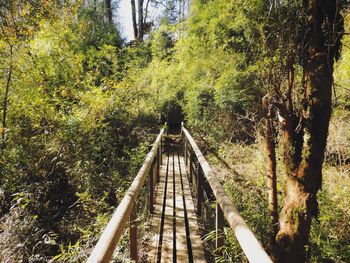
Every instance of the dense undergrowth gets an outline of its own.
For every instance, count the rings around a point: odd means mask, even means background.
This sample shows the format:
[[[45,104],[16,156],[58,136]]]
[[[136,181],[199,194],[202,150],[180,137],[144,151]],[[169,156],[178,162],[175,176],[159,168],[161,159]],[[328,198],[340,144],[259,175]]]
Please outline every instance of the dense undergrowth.
[[[245,219],[266,249],[270,252],[266,183],[265,151],[261,124],[261,98],[276,82],[283,86],[287,81],[280,76],[285,75],[286,53],[298,49],[285,40],[296,33],[292,21],[297,15],[298,5],[292,1],[277,11],[264,1],[250,0],[231,1],[221,0],[211,1],[193,0],[189,17],[179,25],[165,13],[160,20],[158,29],[150,33],[143,42],[129,45],[121,38],[117,27],[106,20],[102,4],[96,8],[74,1],[51,6],[55,14],[35,13],[35,21],[21,26],[26,33],[19,36],[11,29],[2,32],[0,43],[0,58],[3,64],[0,97],[3,102],[5,95],[3,91],[11,68],[12,72],[7,109],[7,125],[0,130],[4,137],[0,160],[0,261],[9,262],[85,262],[99,235],[139,168],[162,122],[169,118],[173,109],[182,109],[186,124],[200,141],[205,140],[203,146],[220,175],[226,179],[225,187]],[[349,175],[350,171],[349,96],[350,71],[348,62],[349,50],[345,47],[335,70],[336,96],[324,171],[323,189],[319,194],[319,218],[313,222],[310,243],[310,262],[350,262],[350,194]],[[228,227],[225,248],[233,262],[244,261],[244,257]],[[284,182],[284,167],[278,166],[278,183],[280,207]],[[119,247],[120,259],[125,261],[127,236]],[[349,47],[350,39],[347,34],[342,41]],[[297,66],[294,71],[297,76],[301,76],[301,68]],[[296,90],[301,85],[296,78]],[[279,144],[278,159],[282,155]],[[348,16],[345,27],[349,27]]]
[[[318,194],[319,208],[319,217],[313,221],[309,247],[309,262],[348,262],[350,254],[349,232],[350,224],[349,196],[350,192],[349,176],[350,172],[350,166],[341,161],[344,157],[348,158],[350,152],[349,143],[349,138],[342,135],[348,134],[349,124],[343,122],[349,118],[349,113],[332,118],[329,145],[336,145],[333,141],[342,141],[342,145],[338,144],[339,149],[332,146],[328,147],[324,169],[322,191]],[[225,187],[243,217],[265,247],[271,247],[269,237],[271,233],[270,220],[267,207],[266,170],[265,142],[261,134],[257,134],[256,141],[250,145],[225,142],[220,145],[216,155],[208,153],[210,161],[218,174],[225,183]],[[223,249],[230,255],[233,262],[245,262],[245,257],[229,227],[227,227],[228,238]],[[278,186],[279,208],[283,204],[284,170],[283,166],[278,168]],[[283,158],[281,149],[279,149],[277,158]]]
[[[12,78],[10,82],[7,115],[7,129],[0,131],[6,135],[1,147],[0,172],[0,214],[1,218],[0,237],[0,262],[46,262],[52,260],[71,262],[85,261],[101,230],[105,225],[139,167],[148,149],[148,143],[155,138],[153,133],[158,132],[158,116],[152,108],[146,109],[139,100],[148,101],[137,89],[130,89],[120,81],[125,78],[129,67],[138,67],[147,60],[142,54],[142,49],[129,49],[124,47],[118,31],[104,20],[103,13],[87,7],[81,8],[73,3],[55,7],[58,15],[39,19],[37,31],[25,39],[17,39],[13,35],[13,57],[9,58],[9,43],[2,34],[0,56],[5,65],[12,65]],[[8,72],[6,68],[2,70],[7,77]],[[2,100],[6,94],[1,93]]]

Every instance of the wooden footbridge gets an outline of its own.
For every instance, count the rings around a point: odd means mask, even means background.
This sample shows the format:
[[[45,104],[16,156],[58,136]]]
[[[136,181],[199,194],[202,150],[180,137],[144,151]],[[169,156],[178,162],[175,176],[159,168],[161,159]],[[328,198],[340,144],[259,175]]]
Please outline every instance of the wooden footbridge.
[[[245,255],[250,262],[272,262],[266,252],[242,218],[198,147],[196,143],[186,128],[181,127],[181,136],[166,136],[162,128],[151,150],[148,154],[140,170],[110,220],[88,260],[89,263],[104,262],[111,262],[121,236],[129,229],[129,241],[130,259],[136,262],[211,262],[206,255],[201,234],[203,230],[199,223],[208,216],[208,210],[212,209],[206,205],[210,201],[215,201],[214,219],[216,235],[214,248],[219,251],[224,242],[223,229],[225,224],[231,227]],[[147,232],[142,234],[149,236],[148,241],[140,245],[136,210],[137,200],[142,198],[146,200],[148,225]],[[141,256],[140,250],[148,252]]]

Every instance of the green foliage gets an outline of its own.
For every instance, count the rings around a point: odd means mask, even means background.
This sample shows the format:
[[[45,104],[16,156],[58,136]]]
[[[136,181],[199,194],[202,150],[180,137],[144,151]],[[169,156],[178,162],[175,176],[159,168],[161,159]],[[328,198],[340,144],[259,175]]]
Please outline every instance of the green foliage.
[[[159,21],[160,25],[144,42],[129,46],[124,45],[117,27],[107,20],[102,1],[82,6],[82,1],[5,1],[0,10],[0,61],[4,68],[0,68],[1,75],[0,86],[4,87],[10,65],[13,65],[13,77],[10,83],[7,125],[0,130],[0,135],[5,134],[6,144],[0,155],[0,214],[2,221],[0,228],[1,257],[17,262],[45,262],[49,259],[62,262],[84,262],[101,231],[143,162],[160,124],[166,121],[178,123],[184,119],[193,132],[199,135],[220,158],[235,166],[239,172],[233,177],[229,177],[225,186],[232,199],[259,239],[266,240],[270,233],[266,206],[265,163],[261,154],[264,150],[256,133],[258,120],[261,116],[261,98],[266,92],[279,88],[284,92],[288,85],[287,74],[291,62],[295,67],[295,100],[299,108],[303,98],[296,96],[302,85],[303,42],[299,39],[303,32],[304,15],[300,10],[301,1],[281,1],[279,6],[260,0],[217,1],[193,0],[189,18],[178,25],[174,1],[168,1],[164,14]],[[337,261],[349,260],[348,237],[343,229],[348,229],[348,204],[341,198],[348,195],[347,190],[341,189],[327,179],[324,192],[319,195],[321,216],[312,229],[310,258],[314,260],[330,258]],[[350,74],[348,69],[349,37],[345,36],[342,57],[335,68],[337,103],[336,115],[347,116],[349,98],[347,90]],[[343,174],[349,161],[345,121],[333,123],[338,137],[331,137],[332,145],[325,156],[329,164],[341,166],[338,185],[346,184]],[[225,227],[226,242],[223,249],[236,261],[245,260],[230,229]],[[143,210],[147,200],[141,199],[137,205],[139,218],[145,220]],[[125,237],[119,249],[122,255],[127,253]],[[0,94],[0,101],[4,100],[3,87]],[[268,248],[271,244],[264,240],[264,246]],[[289,62],[290,56],[297,61]],[[345,22],[349,28],[348,16]]]
[[[335,93],[335,104],[338,108],[342,108],[348,110],[350,109],[349,87],[350,81],[350,68],[348,63],[350,54],[350,35],[345,35],[342,40],[343,46],[341,57],[339,61],[335,66],[334,79],[335,83],[334,87]],[[349,16],[345,16],[345,31],[348,32],[350,28],[350,20]]]
[[[15,66],[9,94],[7,141],[6,147],[2,150],[0,159],[1,213],[2,218],[0,243],[2,248],[1,258],[10,258],[15,262],[45,262],[49,259],[62,262],[81,262],[85,261],[92,247],[137,171],[148,148],[148,141],[154,139],[148,131],[159,130],[154,107],[145,107],[148,103],[142,94],[135,96],[139,91],[125,76],[140,67],[144,61],[143,56],[149,49],[123,49],[120,36],[116,28],[105,22],[101,14],[91,9],[77,8],[81,5],[67,4],[62,9],[51,7],[50,11],[57,11],[60,17],[38,17],[36,31],[29,36],[18,39],[12,60]],[[1,61],[7,61],[9,52],[0,52]],[[1,37],[0,46],[6,47],[6,39]],[[141,102],[137,112],[135,109],[135,102]],[[0,96],[3,100],[3,91]]]
[[[210,162],[215,168],[219,174],[225,178],[225,188],[242,216],[258,239],[269,252],[271,248],[269,241],[271,228],[269,224],[270,220],[267,208],[266,175],[266,161],[263,155],[264,147],[264,142],[257,135],[257,142],[249,146],[235,143],[232,144],[225,142],[220,145],[219,151],[219,158],[210,155]],[[349,191],[350,189],[348,177],[349,171],[348,166],[334,163],[327,163],[324,168],[323,190],[318,194],[319,210],[319,215],[317,219],[313,221],[308,249],[308,256],[311,262],[349,262],[349,230],[350,226],[349,213]],[[229,255],[232,262],[245,262],[246,260],[242,251],[231,229],[228,226],[225,230],[225,244],[221,249]],[[284,185],[283,176],[278,176],[278,202],[280,207],[283,205],[282,192]],[[331,125],[330,138],[332,142],[335,134],[335,127]],[[279,175],[283,175],[284,171],[283,167],[277,166],[277,173]],[[282,158],[282,147],[277,148],[277,158]],[[215,233],[213,232],[206,239],[214,239]],[[220,256],[217,261],[223,260]]]

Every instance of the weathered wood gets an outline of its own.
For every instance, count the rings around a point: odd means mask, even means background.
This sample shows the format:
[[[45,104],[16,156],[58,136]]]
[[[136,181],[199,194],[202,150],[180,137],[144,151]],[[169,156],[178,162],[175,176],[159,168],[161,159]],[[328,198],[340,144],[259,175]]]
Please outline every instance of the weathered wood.
[[[219,204],[217,202],[216,205],[216,242],[216,249],[218,249],[224,245],[224,231],[223,233],[224,227],[224,216]],[[222,254],[221,250],[218,254]]]
[[[188,153],[188,149],[187,142],[186,138],[184,139],[185,145],[185,152],[184,150],[185,156],[185,162],[187,166],[188,163],[189,156]]]
[[[190,158],[189,173],[189,180],[192,185],[193,180],[192,178],[193,176],[193,172],[191,171],[193,171],[192,167],[193,163],[193,156],[190,151],[189,160]],[[186,164],[187,166],[187,161]]]
[[[130,258],[136,262],[138,262],[138,257],[137,238],[137,223],[136,221],[137,217],[135,209],[132,210],[130,217],[130,227],[129,231],[130,237]]]
[[[155,157],[163,135],[165,129],[162,129],[157,138],[151,150],[148,154],[142,166],[127,192],[117,208],[102,234],[94,249],[87,262],[90,263],[105,262],[109,262],[112,257],[113,253],[118,242],[122,234],[124,233],[126,225],[132,210],[134,204],[143,186],[146,179],[152,163]]]
[[[192,163],[190,167],[191,175],[190,174],[191,181],[191,185],[196,187],[197,186],[198,176],[198,170],[194,163],[194,157],[193,157],[194,155],[192,154]]]
[[[222,210],[226,219],[233,230],[238,241],[246,256],[250,262],[257,262],[261,263],[268,262],[272,262],[268,255],[238,212],[232,201],[227,194],[224,188],[211,168],[192,137],[185,127],[183,127],[182,130],[186,137],[193,150],[195,155],[212,190],[216,198],[216,199]]]
[[[154,209],[154,162],[152,162],[152,163],[149,175],[149,210],[150,214],[152,214]]]
[[[162,165],[163,161],[163,144],[162,139],[161,137],[160,144],[160,162]]]
[[[201,216],[202,212],[202,203],[204,199],[203,194],[203,177],[200,164],[199,166],[198,164],[197,171],[197,180],[196,185],[197,203],[197,207],[196,212],[199,217]]]
[[[204,252],[203,248],[196,216],[190,189],[186,173],[186,168],[184,164],[184,157],[175,156],[175,159],[170,155],[168,166],[168,184],[165,188],[166,176],[166,170],[164,165],[161,171],[160,185],[156,194],[155,212],[152,216],[151,224],[151,234],[149,262],[174,262],[174,254],[177,262],[196,262],[201,263],[205,262]],[[158,250],[160,236],[162,205],[165,189],[166,187],[166,196],[164,213],[164,224],[160,258],[155,251]],[[174,219],[176,223],[176,227],[174,229]],[[174,217],[174,207],[176,212]],[[177,246],[174,248],[174,243]],[[182,169],[183,174],[180,173]],[[188,222],[186,223],[186,217]]]
[[[156,182],[159,183],[160,177],[160,173],[161,157],[161,149],[159,148],[157,152],[157,177]]]
[[[175,178],[174,182],[175,190],[175,207],[176,215],[175,213],[176,227],[174,230],[176,235],[176,252],[175,250],[176,257],[176,261],[184,263],[189,262],[188,257],[187,245],[186,240],[185,215],[185,209],[183,199],[182,191],[182,187],[179,168],[178,157],[177,152],[173,160],[174,166],[174,172]]]
[[[162,206],[163,198],[165,190],[165,178],[167,166],[167,164],[161,165],[160,176],[160,180],[159,185],[156,192],[155,193],[155,201],[154,208],[155,206],[154,212],[151,216],[150,225],[151,240],[150,241],[150,248],[149,261],[152,262],[156,262],[157,260],[157,256],[159,243],[160,233],[161,218],[162,212]]]
[[[163,211],[164,215],[163,237],[162,241],[161,254],[161,258],[157,258],[157,262],[173,262],[173,241],[174,243],[173,234],[173,200],[174,196],[173,189],[173,172],[172,157],[170,154],[169,158],[168,169],[168,175],[167,188],[165,202],[165,206]]]
[[[196,215],[194,206],[192,198],[190,185],[188,179],[186,175],[186,167],[184,157],[179,158],[181,173],[182,173],[183,191],[184,196],[187,215],[188,220],[188,224],[192,250],[193,262],[198,263],[202,263],[206,262],[202,242],[200,235],[200,232],[198,224],[198,220]]]

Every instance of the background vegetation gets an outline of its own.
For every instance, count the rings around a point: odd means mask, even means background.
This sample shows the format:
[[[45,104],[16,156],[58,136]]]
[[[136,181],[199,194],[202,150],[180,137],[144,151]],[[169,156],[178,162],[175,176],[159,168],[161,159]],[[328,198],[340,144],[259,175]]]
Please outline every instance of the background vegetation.
[[[95,1],[96,5],[83,4],[79,1],[41,1],[38,7],[34,1],[6,1],[0,8],[1,21],[0,54],[1,65],[0,100],[8,102],[0,107],[0,115],[7,117],[1,128],[2,142],[0,161],[0,261],[9,262],[84,262],[109,218],[141,164],[151,142],[170,108],[180,105],[185,115],[185,121],[225,182],[225,186],[237,207],[267,249],[271,249],[268,238],[270,232],[266,186],[266,165],[262,126],[261,98],[277,83],[286,85],[286,55],[297,50],[290,39],[298,36],[298,1],[290,1],[277,7],[267,1],[257,0],[215,1],[193,0],[188,18],[178,22],[173,1],[167,1],[167,7],[157,21],[157,29],[145,35],[144,41],[128,43],[120,37],[119,28],[110,20],[103,1]],[[310,262],[350,262],[350,256],[350,123],[350,102],[349,98],[350,66],[347,62],[350,55],[350,35],[344,35],[341,57],[335,67],[334,106],[324,171],[323,189],[319,194],[320,215],[313,223],[309,249]],[[227,227],[227,238],[224,249],[231,255],[232,262],[244,261],[244,257]],[[278,167],[278,191],[281,200],[284,181],[284,167]],[[349,16],[345,16],[345,26],[348,33],[350,24]],[[278,158],[282,158],[282,144],[278,145]],[[300,77],[302,69],[297,66],[294,73]]]

